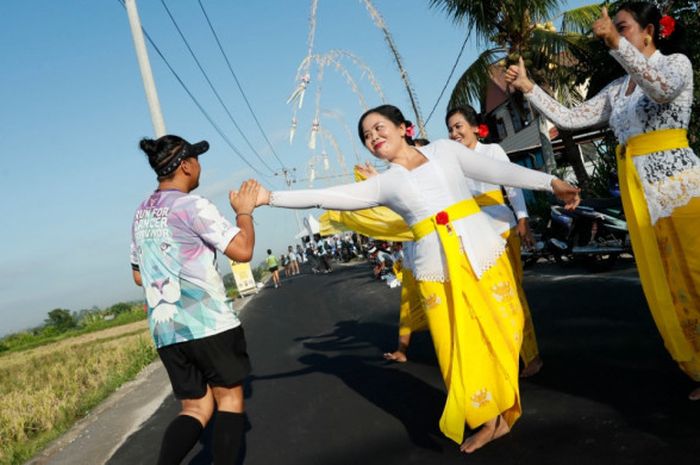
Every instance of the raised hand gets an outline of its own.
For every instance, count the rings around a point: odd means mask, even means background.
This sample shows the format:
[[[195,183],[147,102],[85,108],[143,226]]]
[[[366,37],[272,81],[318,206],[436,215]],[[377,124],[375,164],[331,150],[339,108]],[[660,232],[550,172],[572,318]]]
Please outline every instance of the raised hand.
[[[601,16],[595,21],[592,27],[592,30],[595,36],[603,40],[609,48],[617,49],[619,44],[620,35],[612,20],[608,15],[607,7],[602,7]]]
[[[259,183],[256,180],[250,179],[243,182],[238,191],[229,191],[229,199],[232,209],[238,214],[250,215],[256,207],[261,187]]]
[[[372,177],[377,175],[378,173],[374,167],[367,162],[364,164],[357,164],[354,168],[357,173],[365,179],[368,179]]]
[[[260,188],[258,192],[258,196],[256,202],[256,207],[258,206],[265,205],[269,205],[270,199],[270,191],[265,188],[266,187],[260,186]]]
[[[555,196],[565,203],[565,210],[573,210],[580,204],[580,189],[562,180],[555,178],[551,183],[552,189]]]
[[[505,80],[508,85],[515,89],[524,93],[527,93],[531,91],[534,85],[527,77],[527,72],[525,68],[524,61],[521,56],[519,59],[518,65],[512,65],[505,71]]]

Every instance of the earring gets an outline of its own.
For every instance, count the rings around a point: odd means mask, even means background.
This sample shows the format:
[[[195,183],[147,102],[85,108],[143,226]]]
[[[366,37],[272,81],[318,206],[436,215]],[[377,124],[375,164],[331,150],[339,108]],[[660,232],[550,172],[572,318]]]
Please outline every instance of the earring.
[[[646,35],[643,42],[645,46],[649,46],[651,42],[652,38],[650,35]]]

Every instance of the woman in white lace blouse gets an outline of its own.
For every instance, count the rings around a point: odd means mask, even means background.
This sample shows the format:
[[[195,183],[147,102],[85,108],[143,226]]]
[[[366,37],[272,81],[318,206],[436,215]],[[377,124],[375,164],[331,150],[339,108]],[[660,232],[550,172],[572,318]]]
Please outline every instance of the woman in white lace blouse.
[[[442,139],[420,148],[409,145],[406,120],[398,107],[383,105],[365,112],[358,124],[358,133],[366,148],[375,156],[392,163],[389,169],[365,181],[322,189],[289,191],[261,192],[258,203],[285,208],[320,208],[340,210],[359,210],[385,205],[400,215],[411,230],[415,239],[413,269],[439,363],[447,388],[447,400],[439,426],[444,434],[461,445],[461,451],[471,452],[508,432],[521,413],[518,383],[518,356],[522,339],[523,317],[510,265],[505,256],[505,241],[495,231],[472,197],[466,177],[498,184],[552,191],[573,208],[578,204],[578,189],[550,175],[479,156],[459,143]],[[482,428],[464,441],[465,421],[471,429]]]
[[[658,49],[671,43],[676,21],[668,17],[662,17],[655,5],[645,2],[633,2],[620,5],[613,21],[604,7],[601,17],[593,24],[593,32],[607,44],[612,55],[626,71],[627,75],[615,80],[594,97],[572,109],[565,108],[528,79],[522,61],[519,66],[511,66],[506,73],[506,81],[525,95],[528,101],[559,127],[566,129],[581,128],[608,121],[620,144],[617,157],[623,204],[642,284],[650,309],[667,348],[682,370],[696,382],[700,382],[700,236],[697,232],[700,227],[700,161],[688,145],[687,134],[693,100],[693,71],[689,59],[681,53],[664,54]],[[690,393],[691,400],[700,400],[700,387]]]

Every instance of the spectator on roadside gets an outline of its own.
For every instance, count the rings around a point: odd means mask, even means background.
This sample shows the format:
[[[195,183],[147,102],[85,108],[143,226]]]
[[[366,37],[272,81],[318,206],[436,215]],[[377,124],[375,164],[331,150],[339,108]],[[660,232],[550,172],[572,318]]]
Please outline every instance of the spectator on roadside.
[[[305,252],[307,259],[311,265],[312,271],[315,275],[320,272],[320,264],[315,250],[315,246],[314,242],[310,241],[307,245],[306,251]]]
[[[288,246],[288,255],[289,265],[290,271],[292,275],[295,275],[299,274],[299,266],[298,262],[299,260],[296,253],[294,251],[292,245]]]
[[[284,253],[280,255],[279,259],[282,271],[283,271],[285,278],[289,278],[289,260],[286,254],[285,255]]]
[[[300,263],[304,263],[308,262],[306,257],[305,252],[301,244],[297,244],[296,247],[296,253]]]
[[[330,261],[331,258],[330,253],[330,248],[322,238],[318,243],[317,250],[320,266],[320,271],[324,273],[328,273],[332,272],[332,269]]]

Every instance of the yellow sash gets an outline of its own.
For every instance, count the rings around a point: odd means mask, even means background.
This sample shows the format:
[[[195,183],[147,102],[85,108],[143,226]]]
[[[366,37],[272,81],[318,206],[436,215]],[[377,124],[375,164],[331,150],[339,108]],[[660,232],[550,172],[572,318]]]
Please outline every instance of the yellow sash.
[[[499,188],[498,190],[489,191],[481,194],[475,197],[477,204],[481,207],[485,207],[499,205],[505,205],[505,200],[502,192]]]
[[[449,207],[435,215],[425,218],[412,226],[411,230],[416,241],[421,239],[434,231],[438,231],[446,228],[437,228],[441,225],[451,228],[450,223],[454,221],[471,215],[480,211],[479,206],[473,198],[462,201]],[[446,256],[448,256],[448,250],[445,249]],[[462,252],[458,249],[457,251],[458,254]],[[439,222],[444,219],[444,223]]]
[[[692,351],[675,314],[672,296],[667,282],[654,228],[651,222],[642,186],[633,162],[633,157],[666,150],[688,147],[687,133],[686,129],[665,129],[642,134],[631,137],[624,146],[618,146],[616,153],[622,201],[635,257],[644,292],[653,317],[661,333],[667,335],[664,339],[668,350],[676,361],[686,361],[691,359]]]

